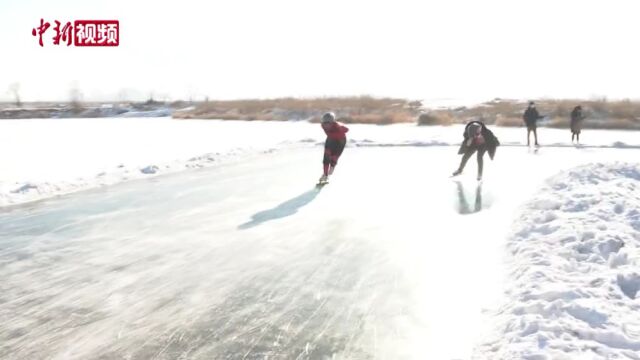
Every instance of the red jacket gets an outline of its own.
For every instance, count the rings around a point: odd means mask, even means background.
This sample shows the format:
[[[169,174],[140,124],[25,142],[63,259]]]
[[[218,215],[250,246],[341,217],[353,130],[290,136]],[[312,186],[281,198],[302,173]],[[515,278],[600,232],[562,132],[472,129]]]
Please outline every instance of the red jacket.
[[[350,130],[343,125],[339,123],[334,121],[335,122],[326,122],[321,124],[322,127],[326,134],[328,139],[339,140],[346,140],[346,133]]]

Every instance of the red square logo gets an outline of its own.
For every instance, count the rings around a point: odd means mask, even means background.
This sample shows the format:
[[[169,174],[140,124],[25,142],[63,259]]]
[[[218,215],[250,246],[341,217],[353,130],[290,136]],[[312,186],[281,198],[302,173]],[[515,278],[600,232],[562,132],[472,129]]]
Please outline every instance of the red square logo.
[[[75,46],[119,46],[119,20],[76,20],[74,23],[74,40]]]

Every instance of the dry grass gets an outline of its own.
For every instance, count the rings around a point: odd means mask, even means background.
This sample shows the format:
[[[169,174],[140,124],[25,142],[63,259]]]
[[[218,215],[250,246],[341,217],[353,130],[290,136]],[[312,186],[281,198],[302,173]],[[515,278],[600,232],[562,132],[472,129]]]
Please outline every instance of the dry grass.
[[[185,111],[174,111],[174,118],[220,119],[233,120],[270,120],[274,121],[293,120],[308,120],[317,122],[325,111],[334,111],[339,120],[348,123],[381,124],[409,123],[416,122],[420,125],[448,125],[467,122],[473,120],[479,120],[491,125],[514,127],[524,126],[521,118],[528,102],[498,99],[472,107],[463,107],[452,109],[422,109],[420,102],[394,98],[376,98],[368,96],[358,97],[333,97],[304,99],[296,98],[234,100],[230,101],[210,101]],[[604,99],[581,100],[567,99],[542,99],[536,101],[538,111],[548,119],[543,126],[562,128],[568,128],[571,110],[578,104],[582,105],[587,118],[584,123],[584,128],[611,129],[640,129],[640,102],[627,100],[611,101]]]
[[[454,118],[449,111],[445,111],[439,110],[441,111],[432,111],[421,114],[418,119],[418,125],[450,125],[454,123]]]
[[[498,113],[495,120],[494,125],[499,126],[510,127],[514,127],[523,126],[523,119],[520,117],[506,116],[499,114]]]
[[[312,98],[308,99],[300,98],[257,99],[221,101],[210,101],[201,105],[201,108],[210,110],[225,109],[234,109],[246,112],[254,113],[276,108],[295,110],[300,110],[342,108],[349,108],[361,111],[366,111],[375,110],[383,108],[401,108],[408,104],[406,100],[390,98],[376,98],[368,96],[362,96],[358,97],[340,97]]]
[[[640,129],[640,103],[628,100],[609,101],[605,99],[587,100],[579,100],[565,99],[559,100],[549,99],[535,100],[539,112],[550,120],[544,126],[559,128],[568,128],[570,121],[570,113],[576,105],[582,105],[583,113],[587,116],[583,128],[604,129]],[[418,122],[422,124],[441,124],[447,120],[453,123],[465,123],[472,120],[479,120],[491,125],[518,127],[523,126],[522,115],[527,106],[527,102],[520,102],[512,100],[495,100],[470,108],[463,107],[447,110],[439,110],[437,114],[438,120]],[[442,112],[447,112],[449,116],[443,115]]]
[[[415,116],[413,113],[406,111],[400,111],[396,112],[388,111],[387,112],[375,113],[354,114],[348,115],[338,116],[338,121],[348,124],[352,124],[356,123],[363,124],[370,124],[383,125],[401,123],[410,123],[415,121]],[[315,122],[320,122],[320,117],[315,117],[310,121]]]
[[[359,97],[334,97],[305,99],[293,98],[267,99],[263,100],[251,99],[247,100],[213,101],[199,104],[196,108],[186,111],[175,111],[174,118],[222,119],[227,120],[272,120],[279,121],[305,119],[318,122],[324,112],[333,111],[342,122],[349,123],[389,124],[415,121],[420,107],[415,103],[404,99],[388,98],[376,98],[368,96]]]

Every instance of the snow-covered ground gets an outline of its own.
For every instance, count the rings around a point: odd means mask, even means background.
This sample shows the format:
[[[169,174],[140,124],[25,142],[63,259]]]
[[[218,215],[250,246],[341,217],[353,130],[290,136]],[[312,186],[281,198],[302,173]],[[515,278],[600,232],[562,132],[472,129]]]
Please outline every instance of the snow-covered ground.
[[[59,194],[81,190],[159,174],[216,164],[239,155],[250,155],[287,146],[286,142],[305,138],[311,127],[301,123],[274,124],[265,122],[236,122],[173,120],[169,118],[101,118],[97,119],[15,120],[0,121],[0,206],[36,200]]]
[[[323,134],[318,125],[305,122],[261,122],[194,120],[174,120],[167,118],[102,118],[98,119],[16,120],[0,120],[0,206],[27,202],[65,193],[186,169],[213,165],[241,156],[249,156],[270,151],[316,145],[323,141]],[[462,126],[440,127],[420,127],[410,124],[392,126],[350,125],[350,146],[459,145]],[[639,132],[609,131],[586,131],[583,135],[583,142],[589,146],[622,147],[640,146]],[[570,146],[569,130],[540,129],[540,140],[543,145]],[[523,128],[493,128],[505,146],[523,144]]]
[[[497,325],[489,339],[478,349],[478,359],[572,360],[577,359],[640,359],[640,303],[637,298],[640,285],[640,166],[636,164],[615,163],[611,164],[594,164],[565,171],[547,181],[547,185],[521,209],[507,243],[509,280],[507,287],[507,298],[496,314]]]

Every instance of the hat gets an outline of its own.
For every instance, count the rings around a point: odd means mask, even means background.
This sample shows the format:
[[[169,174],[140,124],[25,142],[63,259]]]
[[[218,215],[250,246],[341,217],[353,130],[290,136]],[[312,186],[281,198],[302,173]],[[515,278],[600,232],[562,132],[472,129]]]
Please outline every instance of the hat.
[[[331,112],[328,112],[323,115],[322,120],[323,123],[327,122],[331,122],[335,121],[335,114]]]

